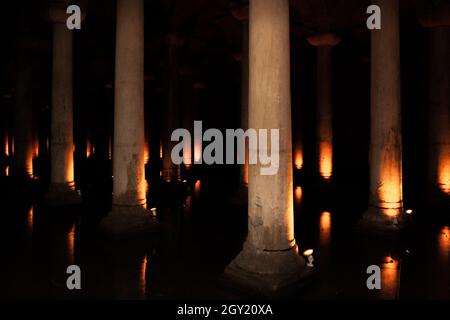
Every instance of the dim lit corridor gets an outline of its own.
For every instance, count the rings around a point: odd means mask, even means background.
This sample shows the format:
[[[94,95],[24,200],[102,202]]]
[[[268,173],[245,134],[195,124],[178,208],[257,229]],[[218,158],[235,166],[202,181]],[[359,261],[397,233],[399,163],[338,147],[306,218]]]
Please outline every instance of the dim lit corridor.
[[[0,300],[75,300],[236,301],[274,299],[278,301],[351,300],[450,300],[450,2],[433,0],[213,0],[46,0],[17,2],[7,0],[0,15],[0,32],[5,45],[0,54]]]

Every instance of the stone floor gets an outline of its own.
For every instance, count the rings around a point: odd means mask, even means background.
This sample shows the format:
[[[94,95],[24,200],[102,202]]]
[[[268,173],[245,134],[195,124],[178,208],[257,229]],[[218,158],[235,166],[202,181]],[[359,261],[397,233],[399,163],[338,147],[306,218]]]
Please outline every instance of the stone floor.
[[[158,216],[161,231],[144,239],[117,242],[99,234],[97,229],[100,218],[108,212],[108,187],[98,188],[84,186],[84,203],[77,207],[50,210],[39,206],[38,199],[42,188],[37,181],[27,184],[29,190],[9,177],[0,177],[1,197],[0,249],[2,257],[0,267],[0,298],[17,299],[105,299],[221,299],[252,298],[251,294],[230,287],[220,281],[222,271],[238,252],[245,237],[246,225],[246,204],[239,204],[227,185],[205,179],[192,185],[186,193],[179,191],[179,201],[168,200],[166,204],[158,202]],[[396,236],[362,234],[354,227],[364,208],[365,199],[359,188],[342,187],[338,188],[312,185],[294,189],[296,237],[300,250],[313,249],[318,278],[288,299],[450,299],[450,221],[448,208],[414,209],[414,221],[409,229]],[[71,264],[80,265],[82,273],[82,291],[70,291],[66,289],[66,267]],[[374,264],[381,266],[382,290],[371,290],[366,287],[367,267]],[[349,193],[362,200],[349,205]],[[149,204],[157,192],[150,187]],[[434,214],[439,210],[448,210],[443,215]]]

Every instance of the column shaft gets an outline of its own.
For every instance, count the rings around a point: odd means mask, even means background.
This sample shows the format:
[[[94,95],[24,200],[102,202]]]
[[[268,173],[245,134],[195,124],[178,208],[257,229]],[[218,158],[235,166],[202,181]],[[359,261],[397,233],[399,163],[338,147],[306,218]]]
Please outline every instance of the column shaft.
[[[290,85],[290,65],[289,0],[250,0],[249,85],[249,128],[260,129],[279,129],[279,171],[274,175],[260,175],[261,164],[249,164],[248,203],[248,235],[242,251],[229,266],[226,273],[249,285],[263,290],[276,291],[288,283],[298,280],[304,267],[304,261],[298,254],[294,236],[293,207],[293,184]],[[259,151],[250,146],[250,153]]]
[[[317,135],[318,144],[317,146],[319,170],[321,176],[326,179],[330,178],[332,174],[332,162],[333,152],[332,145],[333,141],[332,124],[332,46],[324,45],[317,47],[317,122],[318,120]]]
[[[73,38],[72,31],[68,30],[65,24],[61,23],[53,23],[53,59],[52,82],[52,98],[51,121],[51,183],[60,185],[65,183],[73,186],[74,180],[74,160],[73,121],[73,80],[72,76],[73,70]]]
[[[371,73],[371,120],[370,163],[370,206],[369,213],[373,218],[398,216],[402,211],[402,150],[401,117],[400,70],[399,14],[399,0],[378,0],[377,4],[381,7],[382,17],[382,25],[381,30],[371,30],[371,50],[372,54]]]
[[[244,131],[248,129],[249,95],[249,25],[248,20],[242,20],[242,50],[241,73],[241,127]],[[245,155],[245,164],[240,166],[240,181],[242,186],[248,186],[248,159],[249,155],[248,150],[248,144],[246,140]]]
[[[33,134],[32,130],[33,126],[32,95],[31,89],[32,87],[32,67],[27,53],[23,52],[24,49],[21,48],[19,53],[16,77],[16,100],[14,118],[14,137],[15,147],[13,169],[14,167],[13,174],[18,175],[32,177],[33,175]]]
[[[430,153],[429,170],[430,184],[435,187],[438,186],[441,191],[448,194],[450,193],[450,104],[450,62],[449,58],[450,52],[450,33],[448,27],[438,27],[430,30],[430,80],[429,85],[430,107],[429,129],[430,135]]]
[[[113,169],[114,178],[113,189],[113,206],[136,207],[146,207],[144,160],[144,12],[143,0],[117,0],[117,14],[115,76],[115,97]]]

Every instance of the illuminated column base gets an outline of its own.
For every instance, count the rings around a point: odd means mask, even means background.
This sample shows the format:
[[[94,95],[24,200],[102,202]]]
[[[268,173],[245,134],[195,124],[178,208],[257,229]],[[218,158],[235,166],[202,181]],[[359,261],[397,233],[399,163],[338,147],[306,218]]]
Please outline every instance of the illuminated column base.
[[[117,0],[117,9],[115,83],[114,149],[113,156],[113,193],[112,210],[107,217],[102,220],[101,229],[108,234],[119,237],[126,236],[134,237],[146,235],[155,225],[154,220],[151,215],[146,209],[145,151],[144,120],[144,0]]]
[[[264,166],[260,163],[249,165],[248,202],[248,233],[242,250],[225,270],[225,278],[238,285],[271,296],[287,290],[291,286],[298,288],[298,282],[304,280],[314,270],[306,266],[304,258],[299,254],[294,235],[292,139],[291,131],[289,20],[289,0],[274,1],[270,0],[250,0],[250,15],[249,72],[250,76],[249,95],[249,128],[279,128],[279,164],[277,173],[273,175],[262,175],[260,169]],[[259,151],[250,147],[250,153]]]
[[[369,208],[362,221],[362,225],[378,229],[394,230],[403,226],[407,218],[403,213],[402,177],[402,150],[401,115],[400,68],[399,14],[399,0],[379,0],[377,3],[381,8],[384,15],[382,29],[371,32],[371,120],[370,151],[370,191]]]

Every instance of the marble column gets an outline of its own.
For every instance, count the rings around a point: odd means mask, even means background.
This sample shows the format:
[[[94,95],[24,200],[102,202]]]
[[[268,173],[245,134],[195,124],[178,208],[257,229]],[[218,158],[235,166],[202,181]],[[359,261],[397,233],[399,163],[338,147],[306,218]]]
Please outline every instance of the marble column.
[[[53,55],[52,78],[51,115],[51,131],[50,144],[51,174],[50,187],[47,196],[47,203],[51,205],[70,205],[79,203],[80,199],[75,192],[74,171],[74,149],[73,126],[73,31],[69,30],[66,25],[67,14],[64,6],[59,6],[55,5],[50,7],[49,12],[49,18],[53,25]]]
[[[339,43],[340,38],[333,34],[329,33],[325,33],[314,36],[308,37],[308,42],[312,45],[317,47],[317,135],[317,160],[320,175],[327,180],[331,178],[333,166],[333,111],[332,102],[333,98],[332,89],[332,48]]]
[[[178,96],[179,88],[178,78],[177,53],[180,40],[175,34],[169,34],[166,38],[167,51],[166,80],[165,88],[166,94],[166,101],[165,108],[163,112],[163,121],[164,123],[162,137],[163,161],[163,180],[166,182],[175,182],[180,180],[180,167],[172,163],[171,154],[173,144],[171,140],[171,135],[174,130],[180,127],[179,106]]]
[[[441,26],[429,29],[430,37],[429,70],[430,70],[429,79],[429,115],[429,139],[430,146],[429,171],[430,185],[439,189],[442,193],[450,195],[450,49],[450,28],[446,26]]]
[[[121,236],[137,236],[146,233],[153,224],[152,217],[146,209],[146,190],[144,152],[144,28],[144,0],[117,0],[117,7],[116,45],[115,68],[115,103],[114,126],[113,159],[113,196],[112,211],[102,222],[103,229],[111,234]]]
[[[33,175],[33,134],[32,130],[33,126],[32,91],[32,76],[31,53],[26,50],[26,44],[22,43],[27,40],[20,39],[16,76],[16,90],[15,94],[16,100],[14,112],[14,136],[15,150],[13,158],[13,169],[11,173],[16,176],[31,178]]]
[[[290,57],[289,10],[289,0],[250,0],[249,39],[249,127],[256,129],[279,129],[279,171],[274,175],[260,175],[261,163],[249,165],[248,202],[248,234],[242,250],[226,269],[225,273],[231,280],[260,291],[274,292],[303,279],[310,269],[306,267],[304,259],[299,255],[297,245],[294,237],[292,143],[291,128]],[[259,152],[250,148],[249,152]]]
[[[371,85],[370,160],[370,191],[369,210],[364,216],[364,221],[375,227],[396,229],[402,225],[403,217],[402,184],[402,144],[401,121],[400,62],[399,6],[399,0],[379,0],[375,3],[380,6],[382,14],[382,21],[381,30],[371,30]]]

